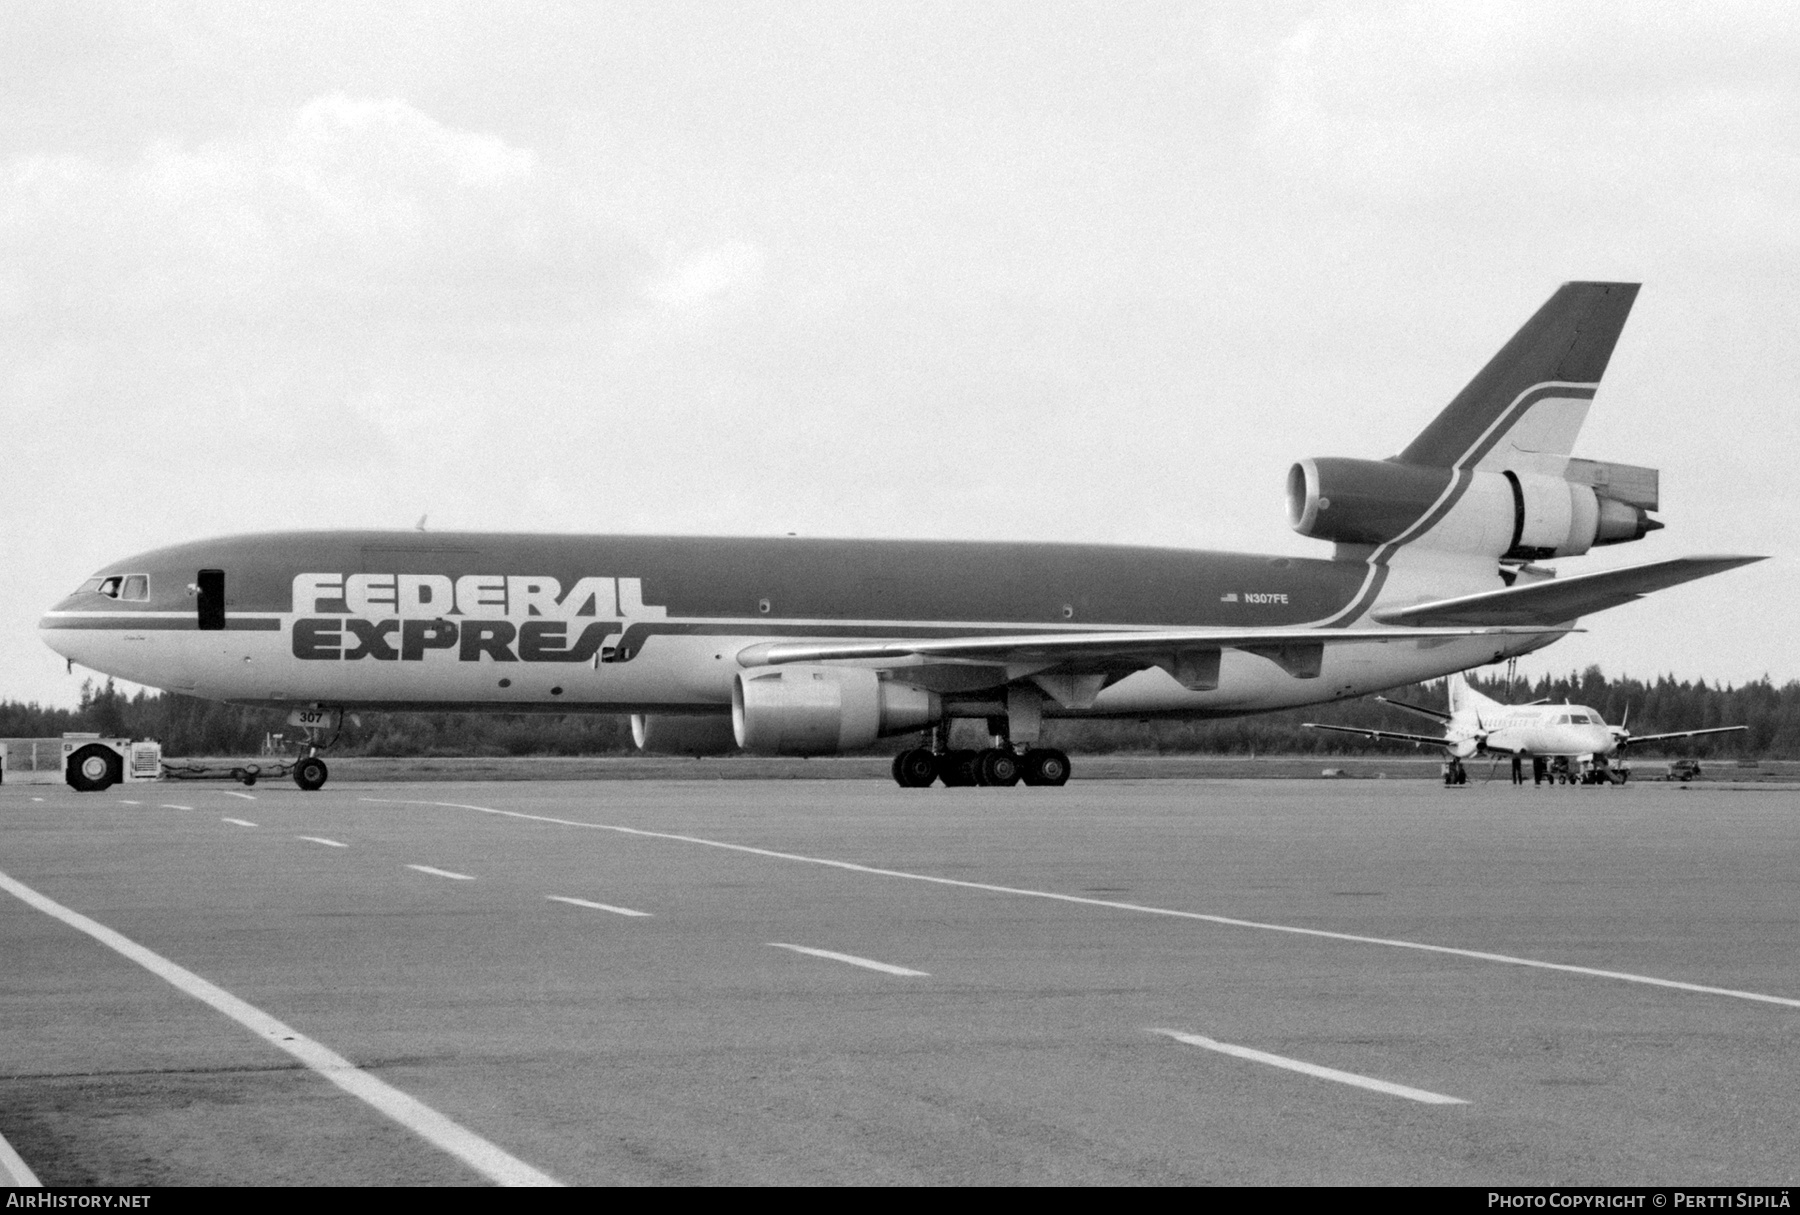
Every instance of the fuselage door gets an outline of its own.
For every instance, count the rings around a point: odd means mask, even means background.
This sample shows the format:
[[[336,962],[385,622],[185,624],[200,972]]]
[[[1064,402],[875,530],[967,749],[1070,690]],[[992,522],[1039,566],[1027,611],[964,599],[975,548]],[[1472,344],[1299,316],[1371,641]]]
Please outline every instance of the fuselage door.
[[[197,597],[197,616],[198,628],[203,631],[221,631],[225,629],[225,571],[213,569],[199,571],[196,579]]]

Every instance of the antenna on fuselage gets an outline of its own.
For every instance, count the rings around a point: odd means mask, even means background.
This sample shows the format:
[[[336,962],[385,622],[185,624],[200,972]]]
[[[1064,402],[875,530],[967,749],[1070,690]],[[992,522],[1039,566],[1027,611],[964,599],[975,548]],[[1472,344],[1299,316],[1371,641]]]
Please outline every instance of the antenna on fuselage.
[[[426,525],[429,513],[421,515],[415,525],[415,530],[422,533],[427,530]]]

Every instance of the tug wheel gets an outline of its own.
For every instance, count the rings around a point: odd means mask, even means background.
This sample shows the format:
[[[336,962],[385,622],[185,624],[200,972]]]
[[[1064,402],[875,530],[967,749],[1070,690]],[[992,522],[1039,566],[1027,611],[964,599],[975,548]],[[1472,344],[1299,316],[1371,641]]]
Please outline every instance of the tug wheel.
[[[65,774],[68,785],[78,792],[94,792],[103,791],[123,779],[123,759],[112,749],[96,744],[91,744],[75,751],[68,760]]]

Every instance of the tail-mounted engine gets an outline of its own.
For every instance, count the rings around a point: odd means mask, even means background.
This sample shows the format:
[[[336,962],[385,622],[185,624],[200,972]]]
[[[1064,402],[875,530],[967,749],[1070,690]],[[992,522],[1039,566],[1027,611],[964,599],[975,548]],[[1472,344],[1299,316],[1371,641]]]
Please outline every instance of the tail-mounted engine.
[[[1653,469],[1568,458],[1561,476],[1505,468],[1468,470],[1346,458],[1300,460],[1289,471],[1287,489],[1290,524],[1302,535],[1349,545],[1377,545],[1396,540],[1520,560],[1583,554],[1592,547],[1634,541],[1663,526],[1647,513],[1658,509],[1659,473]]]
[[[912,731],[936,722],[942,715],[941,699],[934,693],[913,686],[881,679],[875,669],[798,664],[751,669],[737,674],[733,687],[732,722],[736,742],[752,753],[791,755],[826,755],[863,749],[881,736]]]

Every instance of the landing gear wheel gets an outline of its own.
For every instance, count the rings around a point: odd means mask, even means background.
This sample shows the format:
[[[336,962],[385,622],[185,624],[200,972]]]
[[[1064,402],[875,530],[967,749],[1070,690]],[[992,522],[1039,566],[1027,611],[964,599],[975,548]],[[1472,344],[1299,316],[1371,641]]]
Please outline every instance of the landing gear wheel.
[[[1053,748],[1031,750],[1022,758],[1022,782],[1029,786],[1063,786],[1067,781],[1071,773],[1070,761],[1065,753]]]
[[[301,758],[295,765],[293,771],[293,778],[297,786],[304,791],[316,791],[324,785],[328,777],[328,769],[326,763],[315,755]]]
[[[929,787],[937,778],[937,758],[929,749],[915,748],[902,752],[896,757],[893,767],[896,780],[902,787],[921,788]]]
[[[1021,764],[1019,758],[1010,751],[995,748],[980,752],[979,769],[982,784],[990,786],[1013,786],[1019,782],[1021,775]]]
[[[981,783],[978,771],[979,752],[967,750],[948,751],[940,757],[939,773],[945,787],[972,787]]]
[[[123,759],[112,749],[96,744],[91,744],[74,751],[67,763],[65,777],[69,786],[79,792],[102,792],[123,779]]]

